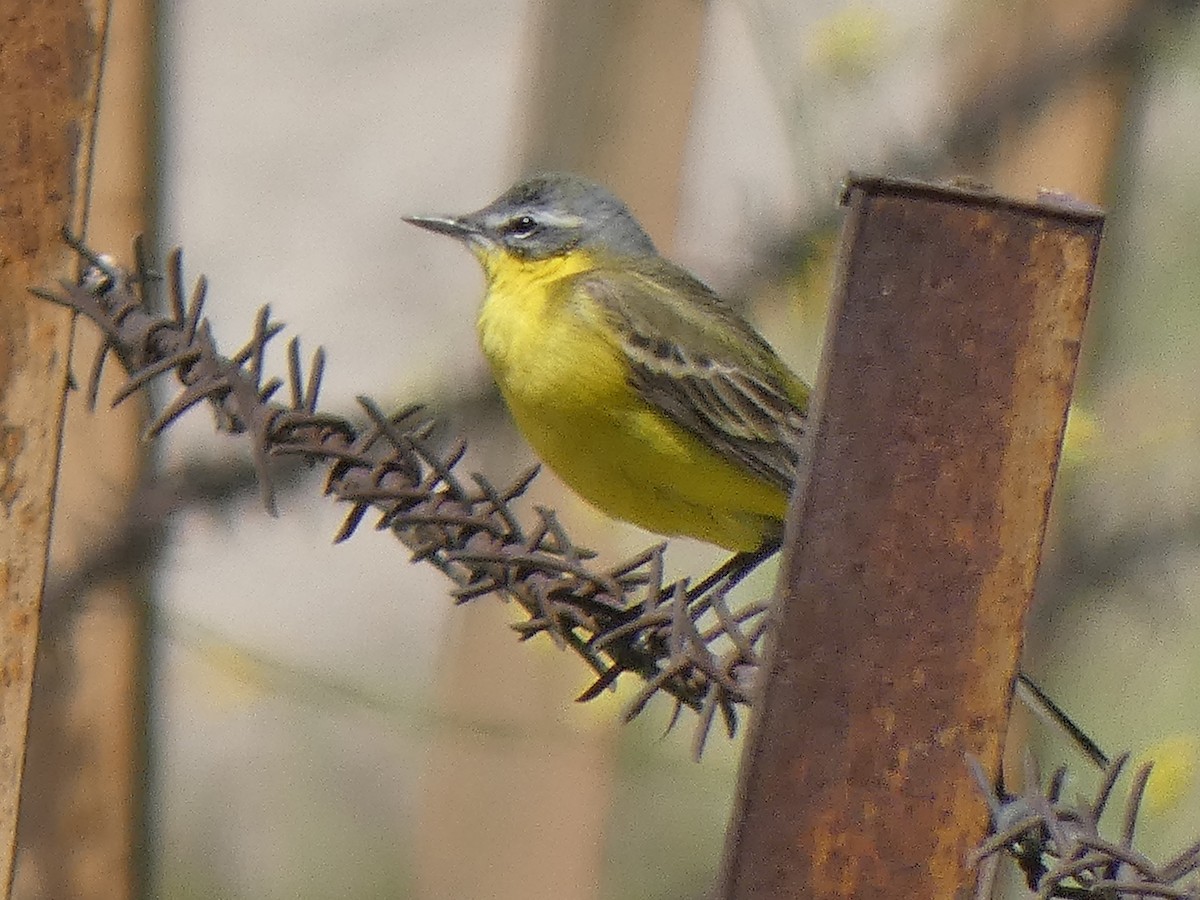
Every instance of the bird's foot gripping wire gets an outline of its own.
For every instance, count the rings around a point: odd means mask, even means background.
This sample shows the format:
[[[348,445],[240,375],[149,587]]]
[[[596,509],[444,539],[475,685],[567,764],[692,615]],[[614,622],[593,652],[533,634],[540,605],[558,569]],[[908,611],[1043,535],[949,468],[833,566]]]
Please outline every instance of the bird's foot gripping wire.
[[[656,660],[651,669],[641,672],[644,682],[626,706],[625,719],[637,716],[665,685],[676,685],[675,708],[667,728],[673,727],[685,705],[700,715],[693,743],[693,753],[698,759],[714,721],[721,718],[730,737],[737,731],[739,707],[750,704],[754,674],[760,664],[759,649],[769,624],[769,603],[760,599],[734,606],[728,600],[729,593],[754,569],[779,549],[779,541],[769,541],[755,551],[738,553],[690,588],[686,580],[667,582],[662,579],[662,559],[658,557],[657,574],[640,603],[629,608],[627,621],[598,635],[588,646],[597,653],[639,656]],[[623,668],[614,665],[579,696],[579,700],[590,700],[612,686]]]

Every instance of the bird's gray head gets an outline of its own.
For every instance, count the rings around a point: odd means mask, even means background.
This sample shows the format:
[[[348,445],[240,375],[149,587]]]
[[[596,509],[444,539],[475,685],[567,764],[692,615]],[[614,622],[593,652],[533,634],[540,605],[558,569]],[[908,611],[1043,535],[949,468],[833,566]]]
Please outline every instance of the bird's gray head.
[[[581,177],[568,174],[545,174],[520,181],[491,203],[478,211],[461,216],[407,217],[406,221],[423,228],[459,238],[478,250],[502,249],[525,259],[545,259],[561,255],[575,249],[598,251],[619,256],[648,256],[656,253],[653,243],[624,203],[604,187]]]

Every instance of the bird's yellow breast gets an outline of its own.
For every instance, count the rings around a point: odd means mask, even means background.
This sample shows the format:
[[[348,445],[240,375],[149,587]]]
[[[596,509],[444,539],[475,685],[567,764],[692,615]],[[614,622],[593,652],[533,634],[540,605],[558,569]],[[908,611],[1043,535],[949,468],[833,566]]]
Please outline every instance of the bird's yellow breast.
[[[594,267],[593,257],[579,251],[542,261],[525,260],[496,250],[478,253],[489,284],[478,322],[482,347],[517,425],[541,458],[582,497],[608,514],[662,534],[683,534],[735,550],[752,549],[778,532],[786,504],[784,493],[725,459],[668,418],[630,387],[630,363],[599,304],[563,280]]]

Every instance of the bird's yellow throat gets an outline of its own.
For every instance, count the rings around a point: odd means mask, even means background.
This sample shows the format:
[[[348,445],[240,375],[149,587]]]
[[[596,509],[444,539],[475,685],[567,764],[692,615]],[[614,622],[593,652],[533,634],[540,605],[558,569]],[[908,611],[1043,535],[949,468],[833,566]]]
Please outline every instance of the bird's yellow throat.
[[[534,259],[524,258],[501,248],[485,247],[476,245],[471,248],[484,270],[489,293],[519,302],[535,294],[543,294],[551,284],[565,277],[594,268],[596,261],[594,255],[577,249],[545,259]]]
[[[539,355],[555,352],[547,331],[553,326],[561,305],[567,298],[554,288],[566,277],[593,269],[596,261],[590,253],[574,251],[546,259],[527,259],[498,248],[471,247],[486,273],[487,288],[478,323],[483,351],[496,370],[504,391],[502,370],[508,369],[513,359],[533,361]]]

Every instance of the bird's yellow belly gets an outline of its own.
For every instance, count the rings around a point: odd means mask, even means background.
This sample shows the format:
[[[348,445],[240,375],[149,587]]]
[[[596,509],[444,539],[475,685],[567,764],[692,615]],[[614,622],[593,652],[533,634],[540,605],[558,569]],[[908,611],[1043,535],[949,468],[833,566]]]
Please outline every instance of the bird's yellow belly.
[[[568,316],[540,320],[537,329],[524,317],[518,330],[485,311],[480,325],[483,344],[501,390],[520,430],[542,459],[580,496],[607,514],[661,534],[689,536],[734,550],[751,550],[780,532],[787,500],[783,492],[735,466],[648,405],[629,385],[627,363],[615,348],[582,319]]]

